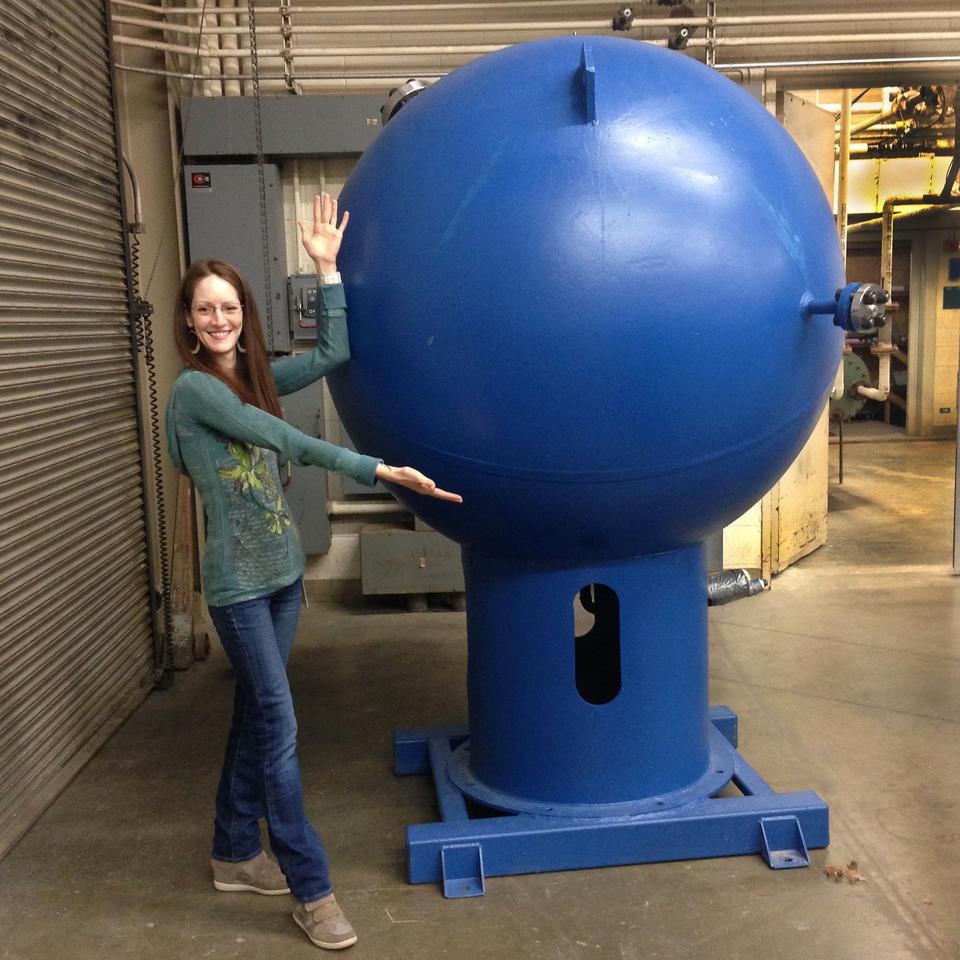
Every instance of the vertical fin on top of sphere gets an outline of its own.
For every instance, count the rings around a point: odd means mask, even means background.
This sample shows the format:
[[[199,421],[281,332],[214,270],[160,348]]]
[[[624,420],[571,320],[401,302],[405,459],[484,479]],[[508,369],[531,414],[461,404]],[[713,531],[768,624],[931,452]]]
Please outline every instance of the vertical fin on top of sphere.
[[[596,124],[598,119],[597,115],[596,94],[596,69],[593,61],[592,50],[587,44],[581,44],[581,52],[579,74],[584,93],[585,122]]]

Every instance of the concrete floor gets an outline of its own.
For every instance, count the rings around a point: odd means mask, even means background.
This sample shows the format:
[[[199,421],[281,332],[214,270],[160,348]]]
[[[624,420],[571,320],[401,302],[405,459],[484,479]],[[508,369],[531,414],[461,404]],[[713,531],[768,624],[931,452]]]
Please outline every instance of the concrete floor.
[[[952,443],[850,444],[843,487],[831,484],[830,542],[777,579],[771,592],[711,610],[711,698],[738,713],[743,753],[777,790],[815,790],[831,804],[832,846],[814,853],[811,869],[773,872],[756,856],[490,879],[485,897],[447,902],[434,885],[408,886],[404,879],[403,825],[436,819],[426,777],[394,778],[390,772],[390,732],[393,727],[443,724],[465,719],[463,614],[357,610],[321,605],[307,610],[291,666],[301,728],[301,759],[308,804],[331,850],[337,892],[361,937],[349,956],[394,960],[530,958],[534,960],[676,960],[829,958],[833,960],[955,960],[960,954],[960,913],[956,879],[960,857],[960,586],[949,574],[952,521]],[[208,661],[179,676],[172,691],[151,695],[0,865],[0,957],[11,960],[70,960],[319,957],[292,922],[289,899],[216,893],[206,872],[211,805],[229,705],[232,678],[218,646]],[[866,883],[834,883],[823,868],[856,860]]]

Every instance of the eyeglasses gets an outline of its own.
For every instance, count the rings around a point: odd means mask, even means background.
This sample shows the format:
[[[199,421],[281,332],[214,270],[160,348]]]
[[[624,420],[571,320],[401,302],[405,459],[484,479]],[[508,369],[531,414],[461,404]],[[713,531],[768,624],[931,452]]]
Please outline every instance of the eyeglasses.
[[[202,318],[209,318],[214,316],[218,309],[224,318],[231,319],[238,319],[242,312],[242,307],[240,303],[236,302],[228,302],[218,305],[203,303],[191,306],[191,312],[196,316]]]

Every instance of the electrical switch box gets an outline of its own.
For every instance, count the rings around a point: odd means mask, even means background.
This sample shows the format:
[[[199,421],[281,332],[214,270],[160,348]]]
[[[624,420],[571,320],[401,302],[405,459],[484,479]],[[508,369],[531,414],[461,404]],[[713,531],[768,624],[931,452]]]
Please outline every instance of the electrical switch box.
[[[288,279],[288,304],[294,341],[313,341],[316,337],[317,320],[319,304],[318,299],[318,276],[314,274],[292,274]]]

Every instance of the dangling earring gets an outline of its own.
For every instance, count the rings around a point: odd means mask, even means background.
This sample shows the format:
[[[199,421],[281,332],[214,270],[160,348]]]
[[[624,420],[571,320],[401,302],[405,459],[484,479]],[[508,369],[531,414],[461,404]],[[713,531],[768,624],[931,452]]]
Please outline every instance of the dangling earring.
[[[241,354],[246,354],[247,350],[243,347],[238,338],[236,349]]]
[[[196,345],[191,349],[191,353],[195,355],[199,353],[201,348],[201,343],[199,337],[194,329],[190,327],[190,333],[192,333],[196,340]]]

